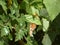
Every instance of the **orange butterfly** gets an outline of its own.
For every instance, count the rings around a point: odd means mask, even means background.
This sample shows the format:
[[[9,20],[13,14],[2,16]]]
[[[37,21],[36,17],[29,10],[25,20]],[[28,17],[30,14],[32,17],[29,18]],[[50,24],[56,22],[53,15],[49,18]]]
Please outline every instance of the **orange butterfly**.
[[[29,35],[33,37],[33,33],[32,35],[33,31],[36,29],[36,24],[32,23],[31,22],[30,27]]]

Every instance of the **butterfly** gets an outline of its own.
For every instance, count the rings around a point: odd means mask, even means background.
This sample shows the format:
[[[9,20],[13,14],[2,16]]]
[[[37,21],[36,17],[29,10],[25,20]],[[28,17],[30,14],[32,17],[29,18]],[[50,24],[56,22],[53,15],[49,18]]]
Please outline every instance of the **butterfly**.
[[[30,29],[29,34],[32,38],[33,37],[33,33],[36,28],[36,24],[32,23],[30,23]]]

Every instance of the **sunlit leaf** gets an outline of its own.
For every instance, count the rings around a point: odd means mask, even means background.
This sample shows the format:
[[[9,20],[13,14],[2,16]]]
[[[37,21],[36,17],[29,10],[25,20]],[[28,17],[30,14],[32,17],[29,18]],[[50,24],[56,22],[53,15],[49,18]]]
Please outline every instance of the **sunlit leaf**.
[[[5,28],[4,26],[1,30],[1,36],[5,36],[9,34],[9,28],[5,26]]]
[[[43,18],[42,21],[43,19],[43,31],[46,31],[44,32],[48,31],[49,23],[49,21],[48,20]]]
[[[45,35],[42,41],[43,45],[51,45],[52,43],[48,35],[49,34],[45,34]]]
[[[6,2],[2,0],[0,0],[0,4],[5,12],[6,13],[7,13],[7,9]]]
[[[45,0],[43,1],[49,14],[51,22],[52,21],[53,21],[60,12],[60,0]]]
[[[35,6],[31,6],[32,14],[35,15],[39,15],[39,10],[35,8],[33,7]]]
[[[27,22],[35,23],[37,25],[41,25],[40,19],[36,18],[32,18],[34,17],[31,15],[25,15]]]

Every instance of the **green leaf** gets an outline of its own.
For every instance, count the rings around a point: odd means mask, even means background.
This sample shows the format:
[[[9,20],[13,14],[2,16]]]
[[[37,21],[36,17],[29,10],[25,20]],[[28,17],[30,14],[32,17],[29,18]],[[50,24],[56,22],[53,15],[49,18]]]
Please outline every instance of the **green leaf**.
[[[12,6],[10,9],[11,11],[11,15],[15,14],[15,10]]]
[[[14,9],[18,8],[18,5],[17,0],[13,0],[13,8],[16,8]]]
[[[33,2],[32,0],[30,4],[32,4],[37,3],[37,4],[42,2],[42,0],[33,0]]]
[[[53,21],[60,12],[60,0],[45,0],[43,1],[49,14],[51,22],[52,21]]]
[[[28,31],[24,29],[20,29],[16,32],[16,36],[15,41],[17,41],[23,39],[24,35],[25,36],[27,32]]]
[[[46,31],[44,32],[48,31],[49,23],[50,22],[46,19],[44,18],[42,19],[43,21],[43,31]]]
[[[9,26],[10,30],[12,30],[12,26],[10,21],[5,25]]]
[[[26,39],[27,43],[27,44],[24,45],[38,45],[36,40],[35,39],[30,37],[29,35]]]
[[[0,25],[1,27],[4,26],[3,23],[2,19],[1,21],[0,19]]]
[[[33,45],[33,43],[31,42],[33,42],[29,36],[25,39],[27,40],[27,44],[25,45]]]
[[[4,26],[1,30],[1,37],[4,36],[8,35],[9,33],[9,28],[5,26],[5,28]]]
[[[9,38],[5,37],[0,37],[0,45],[9,45],[8,42],[10,41],[6,40]]]
[[[11,34],[9,34],[8,37],[10,40],[13,40],[13,38]]]
[[[21,40],[23,38],[21,34],[20,33],[19,31],[17,34],[16,32],[16,36],[15,41]]]
[[[36,2],[42,2],[42,0],[33,0]]]
[[[45,18],[49,17],[47,10],[45,8],[41,8],[43,9],[40,9],[40,16],[47,17]]]
[[[37,25],[41,25],[40,19],[39,19],[35,17],[34,19],[32,15],[25,15],[27,22],[34,23]]]
[[[0,4],[5,12],[6,13],[7,13],[7,9],[6,2],[4,0],[0,0]]]
[[[9,18],[8,16],[3,14],[4,15],[0,15],[0,19],[1,18],[3,22],[7,22]]]
[[[33,15],[37,15],[35,14],[39,15],[39,10],[34,7],[35,6],[31,6],[31,11]]]
[[[9,15],[13,21],[14,20],[18,18],[13,15]]]
[[[51,45],[52,43],[48,35],[49,34],[45,34],[45,35],[42,41],[43,45]]]
[[[4,45],[4,42],[2,41],[0,41],[0,45]]]

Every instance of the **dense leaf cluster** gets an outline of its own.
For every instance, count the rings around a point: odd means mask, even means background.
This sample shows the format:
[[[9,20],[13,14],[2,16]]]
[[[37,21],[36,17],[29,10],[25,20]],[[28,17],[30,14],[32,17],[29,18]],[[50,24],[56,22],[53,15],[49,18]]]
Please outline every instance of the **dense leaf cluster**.
[[[59,12],[60,14],[60,0],[0,0],[0,45],[51,45],[55,44],[54,41],[54,40],[56,36],[56,35],[60,34],[60,30],[59,32],[60,27],[59,24],[60,26],[59,22],[58,22],[60,18],[59,17],[57,18],[58,15],[60,15]],[[58,43],[57,45],[59,45]],[[54,21],[55,20],[57,21]]]

